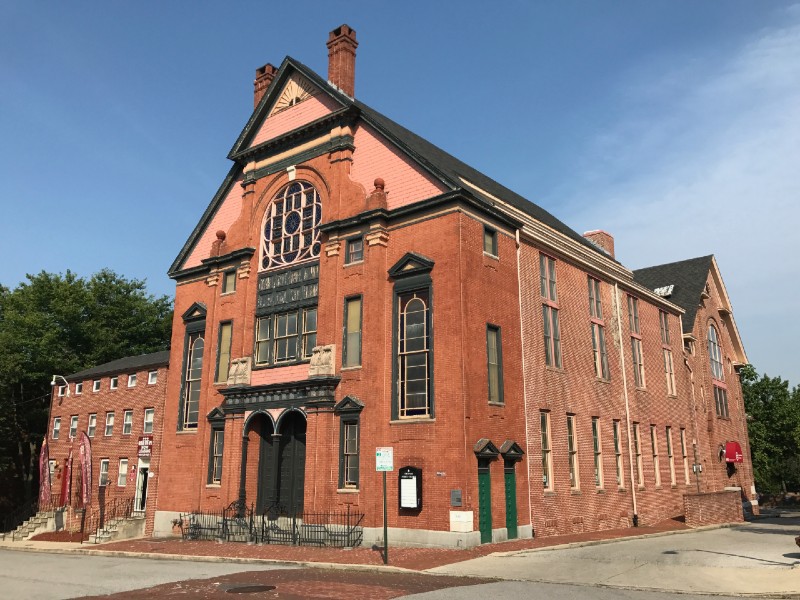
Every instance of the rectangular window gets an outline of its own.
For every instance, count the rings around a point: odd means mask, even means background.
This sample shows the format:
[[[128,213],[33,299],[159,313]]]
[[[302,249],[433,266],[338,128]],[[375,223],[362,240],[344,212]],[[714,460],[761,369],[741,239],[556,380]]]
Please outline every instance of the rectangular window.
[[[542,297],[552,302],[557,302],[556,277],[555,260],[543,254],[540,254],[540,289]]]
[[[222,476],[224,441],[224,429],[220,428],[212,428],[210,472],[209,484],[220,484]]]
[[[727,393],[725,388],[715,385],[713,387],[713,391],[716,409],[716,413],[718,417],[729,418]]]
[[[75,384],[75,395],[81,395],[82,393],[83,383],[81,382]]]
[[[557,300],[556,279],[555,260],[540,253],[540,289],[543,300],[543,324],[545,355],[545,365],[561,369],[562,363],[560,340],[560,330]]]
[[[127,383],[127,387],[130,388],[136,387],[137,379],[137,375],[138,374],[134,373],[128,375]]]
[[[620,428],[621,426],[620,421],[616,420],[613,423],[614,451],[615,455],[616,479],[618,487],[624,487],[624,475],[622,454],[621,447],[621,432]]]
[[[431,416],[430,392],[430,366],[431,360],[429,291],[426,289],[399,294],[397,298],[398,304],[398,326],[397,339],[398,380],[399,418]]]
[[[71,416],[70,424],[69,439],[73,439],[77,436],[78,424],[78,419],[79,419],[78,415]]]
[[[352,298],[346,298],[344,302],[344,325],[342,367],[353,367],[361,365],[362,316],[362,298],[360,296]]]
[[[591,277],[588,277],[589,301],[589,312],[591,317],[597,319],[603,319],[600,287],[600,281]]]
[[[643,363],[642,345],[642,341],[639,337],[633,336],[631,338],[632,366],[634,377],[634,383],[637,388],[645,388],[645,375]]]
[[[119,380],[118,376],[114,376],[110,378],[110,388],[111,390],[115,390],[118,388],[118,384]]]
[[[541,441],[542,457],[542,479],[543,487],[546,491],[553,489],[551,452],[550,435],[550,413],[546,411],[540,411],[540,418]]]
[[[498,249],[497,232],[489,227],[484,226],[483,241],[483,252],[492,256],[497,257],[498,255]]]
[[[185,367],[183,387],[182,417],[181,424],[183,429],[196,429],[198,424],[199,406],[201,387],[201,381],[204,351],[204,340],[202,332],[198,331],[188,335],[186,344]]]
[[[99,392],[101,388],[101,380],[98,379],[93,381],[93,386],[92,391],[95,392]]]
[[[113,433],[114,419],[115,417],[114,412],[106,412],[106,418],[104,436],[111,436]]]
[[[348,420],[342,420],[341,429],[340,483],[340,487],[345,488],[358,488],[359,484],[359,425],[358,421]]]
[[[640,328],[638,308],[638,299],[632,296],[628,296],[629,327],[632,334],[640,334]]]
[[[685,479],[685,483],[687,486],[690,482],[689,471],[689,466],[686,443],[685,429],[681,427],[680,432],[680,437],[681,451],[684,470]]]
[[[346,249],[345,264],[351,264],[363,261],[363,252],[364,248],[363,243],[363,238],[356,238],[347,240],[346,245]]]
[[[87,433],[87,437],[93,438],[95,435],[97,423],[97,417],[96,413],[89,414]]]
[[[146,408],[144,412],[143,433],[148,434],[154,433],[153,432],[154,408]]]
[[[488,401],[491,403],[504,403],[503,386],[502,353],[500,328],[492,325],[487,325],[487,338],[486,342],[487,350],[488,380]]]
[[[125,487],[127,483],[128,463],[128,458],[123,458],[119,460],[118,473],[118,478],[117,485],[120,487]]]
[[[591,327],[594,365],[596,377],[608,380],[610,377],[608,363],[604,330],[604,326],[598,323],[592,322]]]
[[[671,426],[666,426],[666,439],[668,458],[669,462],[670,476],[670,482],[672,486],[676,485],[675,463],[673,449],[672,434],[672,430]]]
[[[657,429],[655,425],[651,425],[650,428],[653,463],[655,482],[656,487],[661,486],[660,467],[657,434]]]
[[[664,368],[668,395],[672,396],[676,396],[676,387],[674,373],[673,358],[671,349],[664,348],[663,351]]]
[[[231,355],[232,337],[232,322],[224,322],[219,325],[218,347],[216,371],[216,383],[223,383],[227,382],[229,371]]]
[[[99,476],[98,480],[99,486],[103,487],[108,485],[109,477],[109,459],[101,459],[100,462]]]
[[[61,385],[57,387],[59,388],[57,393],[58,397],[64,397],[66,393],[67,387],[68,386]]]
[[[130,435],[132,431],[133,410],[124,410],[123,427],[123,435]]]
[[[570,484],[571,488],[579,488],[579,483],[578,456],[577,454],[578,450],[576,436],[575,419],[575,415],[571,415],[567,414],[567,436],[569,460],[569,464]]]
[[[60,429],[61,420],[60,417],[55,417],[53,421],[52,439],[59,439]]]
[[[157,374],[158,376],[157,370],[153,370],[148,372],[148,385],[152,385],[157,383]]]
[[[274,361],[277,363],[290,361],[296,359],[297,353],[298,317],[296,312],[275,315]]]
[[[302,340],[303,358],[310,358],[313,353],[313,349],[317,344],[317,307],[303,309],[303,323]]]
[[[602,450],[599,417],[592,417],[592,430],[593,442],[594,460],[595,484],[597,488],[603,488]]]
[[[258,365],[270,364],[271,360],[272,328],[273,316],[259,318],[257,321],[255,351],[255,363]]]
[[[659,313],[661,336],[662,344],[666,345],[670,345],[669,325],[668,314],[665,312],[660,310]]]
[[[634,450],[636,463],[637,486],[644,487],[643,470],[643,464],[641,451],[639,423],[633,423]]]
[[[235,292],[236,286],[236,270],[232,269],[224,272],[222,279],[222,285],[221,294],[230,294]]]

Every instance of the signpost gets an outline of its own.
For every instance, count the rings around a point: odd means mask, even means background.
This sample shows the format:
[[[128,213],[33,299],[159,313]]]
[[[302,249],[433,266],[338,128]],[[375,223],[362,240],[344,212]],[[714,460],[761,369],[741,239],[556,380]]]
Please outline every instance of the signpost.
[[[384,551],[383,556],[384,560],[384,564],[388,565],[388,539],[387,510],[387,496],[386,471],[394,471],[393,462],[393,447],[378,447],[376,450],[376,472],[382,472],[383,486],[383,511],[384,533]]]

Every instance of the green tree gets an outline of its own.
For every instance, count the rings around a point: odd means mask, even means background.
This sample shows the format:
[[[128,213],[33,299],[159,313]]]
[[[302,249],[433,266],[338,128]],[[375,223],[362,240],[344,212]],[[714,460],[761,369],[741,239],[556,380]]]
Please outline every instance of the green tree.
[[[0,285],[0,511],[34,497],[37,473],[36,462],[42,439],[46,432],[51,391],[50,381],[53,374],[67,375],[114,359],[168,348],[171,327],[172,305],[168,296],[155,297],[147,293],[144,281],[127,279],[109,270],[102,270],[86,280],[69,271],[62,275],[43,272],[27,276],[27,280],[12,290]]]
[[[790,390],[789,382],[777,377],[770,377],[765,374],[760,377],[752,365],[746,365],[741,372],[741,379],[745,405],[748,416],[748,428],[755,479],[760,492],[777,493],[800,489],[800,388],[796,386]]]

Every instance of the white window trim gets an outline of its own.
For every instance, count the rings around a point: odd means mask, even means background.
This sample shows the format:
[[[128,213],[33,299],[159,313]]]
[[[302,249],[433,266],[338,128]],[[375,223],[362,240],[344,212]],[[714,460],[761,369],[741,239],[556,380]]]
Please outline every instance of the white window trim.
[[[75,395],[82,395],[83,383],[81,382],[75,384]]]
[[[110,390],[114,390],[118,389],[119,383],[119,378],[118,376],[114,376],[110,378]]]
[[[157,383],[158,375],[158,371],[156,370],[152,370],[148,372],[148,385],[153,385]]]
[[[127,386],[129,388],[131,388],[136,387],[137,383],[137,375],[138,374],[134,373],[128,375]]]
[[[123,414],[123,424],[122,435],[132,435],[133,419],[133,410],[125,410]]]
[[[154,427],[154,420],[155,408],[148,408],[144,410],[143,430],[143,434],[152,434]],[[148,419],[147,421],[148,412],[151,416],[149,423],[150,426],[148,431]]]
[[[93,393],[99,392],[101,388],[101,380],[99,379],[95,379],[97,380],[93,380],[93,385],[92,389]]]

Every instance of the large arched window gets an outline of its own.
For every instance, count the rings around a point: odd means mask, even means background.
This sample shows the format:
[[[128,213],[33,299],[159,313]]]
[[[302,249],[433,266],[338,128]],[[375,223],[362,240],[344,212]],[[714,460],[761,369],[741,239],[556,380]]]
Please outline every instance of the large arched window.
[[[711,367],[712,374],[713,378],[723,382],[724,379],[724,374],[723,365],[718,333],[714,325],[710,323],[708,333],[708,351]]]
[[[303,181],[295,181],[284,187],[273,199],[265,215],[263,231],[261,266],[262,270],[289,265],[307,259],[319,256],[321,244],[319,238],[319,224],[321,220],[321,207],[319,195],[314,187],[310,183]]]
[[[201,386],[200,388],[204,348],[204,340],[201,333],[195,333],[190,336],[189,344],[189,351],[186,363],[186,369],[184,387],[183,426],[184,429],[196,429],[198,423],[199,405]]]
[[[426,416],[430,415],[429,392],[430,377],[429,362],[430,343],[429,338],[428,293],[426,289],[404,294],[398,296],[399,308],[398,354],[399,364],[399,401],[400,417]]]

